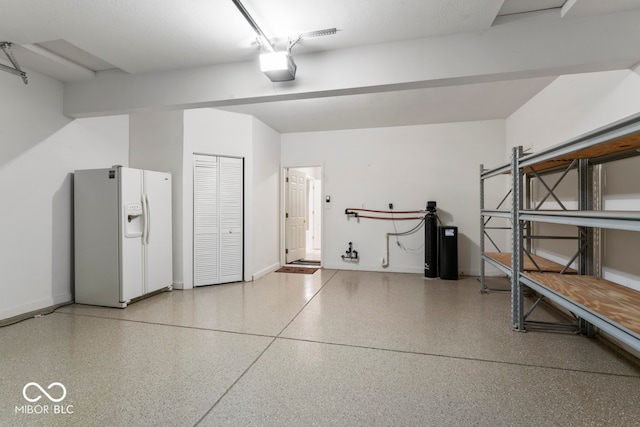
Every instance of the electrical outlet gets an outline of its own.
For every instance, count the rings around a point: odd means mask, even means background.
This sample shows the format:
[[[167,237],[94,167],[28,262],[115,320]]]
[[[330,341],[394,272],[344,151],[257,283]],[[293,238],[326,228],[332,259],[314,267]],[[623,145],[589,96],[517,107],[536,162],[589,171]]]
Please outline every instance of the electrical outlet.
[[[389,203],[388,206],[390,210],[393,210],[393,203]]]

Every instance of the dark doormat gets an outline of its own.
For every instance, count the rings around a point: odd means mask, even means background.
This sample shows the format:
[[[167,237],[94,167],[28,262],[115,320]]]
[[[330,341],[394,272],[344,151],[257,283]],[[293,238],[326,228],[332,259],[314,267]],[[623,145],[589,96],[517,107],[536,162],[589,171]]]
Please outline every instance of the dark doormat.
[[[319,268],[312,268],[294,267],[286,266],[276,270],[276,272],[287,273],[314,274],[318,269]]]

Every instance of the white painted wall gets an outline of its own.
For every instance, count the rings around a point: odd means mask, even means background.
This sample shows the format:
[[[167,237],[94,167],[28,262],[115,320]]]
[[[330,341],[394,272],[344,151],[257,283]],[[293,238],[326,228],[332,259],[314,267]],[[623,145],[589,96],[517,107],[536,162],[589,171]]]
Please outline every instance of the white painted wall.
[[[507,159],[511,152],[511,147],[521,145],[526,148],[530,147],[535,151],[557,144],[640,111],[640,76],[635,72],[628,70],[560,76],[537,95],[506,119]]]
[[[77,169],[99,168],[128,163],[128,118],[125,116],[72,120],[62,115],[62,83],[31,72],[26,87],[18,77],[0,72],[0,92],[5,102],[0,103],[0,228],[0,320],[42,308],[72,300],[73,268],[73,171]]]
[[[346,208],[365,208],[386,210],[389,202],[393,202],[395,210],[424,210],[427,200],[437,200],[440,217],[445,224],[459,226],[459,269],[466,274],[479,274],[479,167],[480,163],[495,164],[504,154],[504,121],[491,121],[323,132],[282,134],[282,165],[293,167],[323,165],[323,194],[331,196],[331,206],[324,209],[323,264],[326,268],[423,273],[424,257],[424,233],[421,229],[416,235],[400,238],[400,242],[412,252],[400,249],[392,238],[390,245],[390,265],[386,270],[381,267],[381,259],[385,254],[385,233],[395,231],[392,222],[364,219],[348,219],[344,213]],[[346,251],[349,240],[360,255],[359,263],[343,262],[340,256]],[[397,231],[404,231],[413,227],[418,221],[396,221]],[[489,204],[499,201],[502,195],[490,189]]]
[[[184,111],[171,111],[138,113],[130,115],[129,167],[172,173],[172,202],[173,280],[173,286],[178,289],[183,288],[183,235],[182,220],[183,184],[183,146],[184,124]]]
[[[255,279],[279,268],[279,211],[280,138],[280,134],[257,119],[252,118],[252,153],[251,157],[253,168],[253,211],[245,210],[245,219],[250,219],[251,223],[244,226],[250,225],[253,230],[252,264],[251,276],[245,276],[245,280]]]
[[[512,146],[522,145],[535,151],[554,145],[633,114],[640,112],[640,76],[637,71],[626,70],[563,76],[557,79],[506,120],[506,143],[509,153]],[[604,230],[603,277],[621,284],[640,290],[640,265],[637,261],[637,249],[640,245],[640,233]],[[603,205],[605,209],[625,209],[640,210],[640,193],[638,185],[640,181],[640,157],[603,165],[604,183]],[[548,242],[538,246],[538,253],[560,260],[569,258],[569,248],[556,242]],[[575,233],[575,227],[563,227],[541,224],[537,226],[539,233]],[[565,188],[562,192],[565,200],[573,200],[574,207],[576,196]]]

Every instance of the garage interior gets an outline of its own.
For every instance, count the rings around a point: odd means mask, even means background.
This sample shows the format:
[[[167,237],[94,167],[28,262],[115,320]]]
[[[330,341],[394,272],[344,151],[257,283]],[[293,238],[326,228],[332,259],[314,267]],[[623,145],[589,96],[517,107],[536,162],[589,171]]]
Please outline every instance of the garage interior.
[[[537,0],[337,1],[252,0],[123,2],[30,1],[6,0],[0,12],[0,216],[2,291],[0,302],[0,424],[15,425],[561,425],[634,425],[639,417],[640,294],[639,233],[640,49],[637,44],[638,0]],[[163,290],[117,308],[74,303],[77,272],[75,171],[117,167],[171,173],[171,276]],[[241,225],[232,229],[241,235],[232,279],[213,281],[199,276],[197,161],[230,158],[241,165]],[[426,274],[428,202],[437,201],[437,226],[456,228],[455,278]],[[261,70],[261,54],[289,54],[283,72]]]

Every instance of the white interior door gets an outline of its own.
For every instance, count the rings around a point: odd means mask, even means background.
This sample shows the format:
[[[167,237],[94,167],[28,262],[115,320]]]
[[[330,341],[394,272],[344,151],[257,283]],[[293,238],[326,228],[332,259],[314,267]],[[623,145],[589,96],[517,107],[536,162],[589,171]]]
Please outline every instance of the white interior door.
[[[193,258],[194,266],[194,286],[200,286],[220,283],[219,266],[219,232],[218,193],[218,162],[216,157],[210,156],[196,156],[194,167],[194,254]]]
[[[220,215],[220,277],[221,283],[238,281],[242,281],[243,254],[243,159],[219,157],[219,183],[220,195],[219,199]]]
[[[286,203],[285,210],[285,233],[286,247],[285,251],[287,263],[302,259],[306,256],[306,202],[307,204],[305,174],[294,169],[288,169],[285,184]]]

